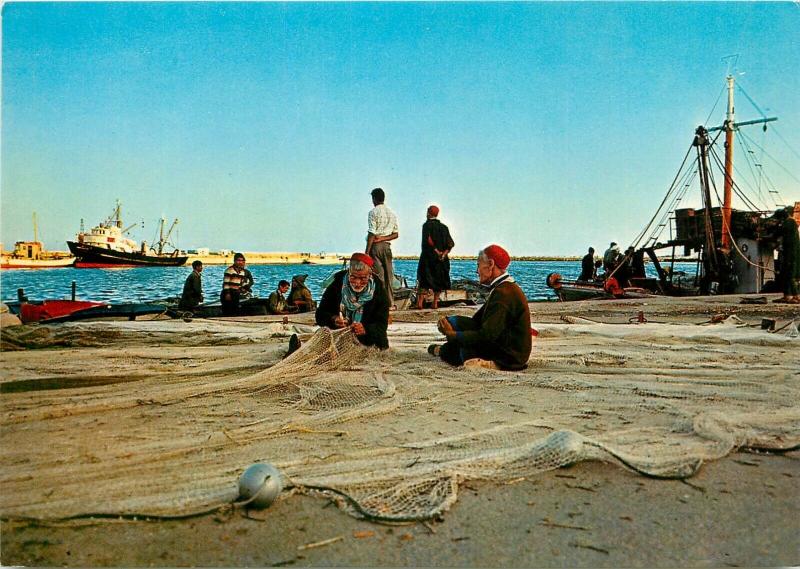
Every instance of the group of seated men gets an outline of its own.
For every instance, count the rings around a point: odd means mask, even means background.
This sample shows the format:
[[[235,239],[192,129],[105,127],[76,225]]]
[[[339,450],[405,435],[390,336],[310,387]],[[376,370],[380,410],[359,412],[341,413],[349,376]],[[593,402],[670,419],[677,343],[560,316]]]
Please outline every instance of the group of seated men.
[[[254,279],[251,272],[245,267],[246,259],[242,253],[235,253],[233,264],[225,270],[220,298],[223,316],[238,315],[241,301],[252,298],[252,290]],[[271,294],[267,303],[267,311],[271,314],[284,314],[314,311],[316,304],[305,282],[308,275],[294,275],[291,283],[281,280],[276,291]],[[196,259],[192,264],[193,271],[186,279],[178,308],[183,311],[192,312],[203,302],[202,281],[203,263]],[[286,293],[292,286],[287,299]]]
[[[508,370],[520,370],[525,368],[532,349],[532,334],[528,302],[522,290],[507,270],[511,260],[509,254],[496,244],[479,251],[477,263],[477,272],[480,282],[491,291],[485,303],[472,317],[452,316],[440,318],[436,326],[447,340],[442,344],[433,344],[428,347],[429,353],[454,366],[472,366]],[[382,281],[374,275],[372,258],[362,253],[353,253],[347,269],[338,272],[324,292],[315,314],[316,324],[335,330],[349,328],[361,344],[386,350],[389,346],[387,332],[389,317],[390,302]],[[301,346],[298,338],[294,335],[290,341],[289,355]]]
[[[491,245],[478,252],[477,272],[480,283],[489,290],[486,302],[472,317],[455,316],[441,317],[436,325],[447,340],[443,343],[430,345],[427,352],[454,366],[474,366],[507,370],[525,369],[532,347],[530,314],[526,297],[507,269],[511,261],[509,254],[499,245]],[[307,275],[296,275],[291,282],[292,293],[286,298],[290,283],[282,279],[269,298],[268,309],[273,315],[314,310],[317,325],[335,330],[349,328],[361,344],[387,350],[389,346],[387,331],[389,322],[390,300],[384,284],[373,271],[374,259],[363,253],[353,253],[348,267],[338,272],[323,293],[319,306],[315,306],[309,290],[304,284]],[[234,264],[225,271],[221,296],[223,314],[230,314],[238,308],[239,301],[249,296],[253,281],[242,254],[236,253]],[[197,261],[193,264],[193,274],[187,278],[181,303],[187,307],[189,294],[198,303],[202,301],[200,282],[203,264]],[[290,354],[301,346],[299,339],[294,335],[290,342]]]

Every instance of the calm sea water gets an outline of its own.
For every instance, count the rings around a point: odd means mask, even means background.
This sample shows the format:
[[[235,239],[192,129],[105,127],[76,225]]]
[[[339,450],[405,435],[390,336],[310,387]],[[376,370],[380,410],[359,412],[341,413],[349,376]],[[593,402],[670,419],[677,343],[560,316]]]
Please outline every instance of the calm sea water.
[[[78,300],[140,302],[179,296],[185,279],[191,272],[191,266],[184,267],[97,269],[79,269],[69,268],[26,270],[3,270],[0,274],[0,287],[3,302],[17,300],[17,288],[24,288],[27,297],[32,300],[70,298],[72,280],[76,282]],[[549,273],[558,272],[566,279],[574,279],[580,274],[580,261],[514,261],[509,269],[530,300],[556,299],[554,293],[546,286],[545,279]],[[322,296],[321,283],[333,272],[340,269],[334,265],[253,265],[248,267],[255,279],[254,294],[266,298],[276,287],[280,279],[290,280],[293,275],[308,274],[306,282],[316,300]],[[203,273],[203,286],[207,302],[217,299],[225,266],[205,266]],[[463,278],[476,279],[475,261],[451,261],[451,279]],[[410,287],[416,282],[417,260],[395,260],[395,273],[405,276]],[[684,262],[679,269],[693,274],[695,265]],[[647,265],[648,275],[655,276],[651,266]]]

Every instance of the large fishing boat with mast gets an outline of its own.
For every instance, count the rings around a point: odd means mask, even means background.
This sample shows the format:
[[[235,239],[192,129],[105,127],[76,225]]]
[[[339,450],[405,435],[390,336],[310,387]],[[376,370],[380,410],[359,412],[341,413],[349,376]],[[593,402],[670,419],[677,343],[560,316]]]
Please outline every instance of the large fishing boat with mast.
[[[764,149],[742,131],[742,127],[758,125],[766,132],[769,124],[779,119],[766,116],[743,90],[745,95],[763,116],[752,120],[736,121],[734,110],[735,75],[729,74],[726,79],[727,111],[723,125],[710,127],[698,126],[678,172],[654,215],[635,239],[621,263],[607,276],[615,276],[623,265],[637,259],[633,264],[642,267],[645,254],[652,263],[656,277],[636,273],[628,279],[633,297],[638,294],[695,295],[768,292],[775,286],[776,268],[775,250],[778,246],[779,224],[774,215],[775,210],[784,208],[800,225],[800,201],[790,205],[783,203],[777,187],[770,187],[771,180],[762,170],[762,164],[754,161],[755,147],[765,155]],[[558,274],[550,274],[546,282],[562,301],[613,297],[601,284],[576,281],[564,281]],[[766,196],[756,187],[757,198],[751,197],[734,177],[734,144],[738,136],[742,142],[749,168],[760,181],[766,184]],[[678,207],[695,181],[699,181],[701,208]],[[675,258],[694,258],[695,267],[692,276],[676,269]],[[662,264],[656,252],[669,249],[669,263]],[[722,194],[720,198],[714,170],[722,175]],[[733,209],[734,194],[747,209]],[[718,153],[719,141],[724,133],[724,158]],[[670,237],[661,240],[666,229]],[[764,208],[755,204],[760,200]],[[767,199],[773,202],[770,208]]]
[[[149,247],[144,240],[139,244],[124,235],[137,225],[136,223],[124,229],[121,217],[121,203],[117,201],[115,209],[111,216],[87,232],[82,227],[75,241],[68,241],[67,245],[76,258],[75,268],[104,268],[138,266],[180,266],[185,264],[188,258],[175,248],[170,252],[166,252],[170,237],[179,220],[175,219],[169,229],[165,230],[165,218],[160,219],[159,234],[154,246]]]

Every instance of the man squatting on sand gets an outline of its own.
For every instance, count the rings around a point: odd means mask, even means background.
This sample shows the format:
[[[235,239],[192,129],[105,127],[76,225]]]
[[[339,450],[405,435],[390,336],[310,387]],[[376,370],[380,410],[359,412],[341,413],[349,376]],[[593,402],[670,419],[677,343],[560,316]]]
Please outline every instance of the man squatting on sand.
[[[490,245],[478,253],[477,271],[481,284],[489,287],[490,293],[485,303],[472,317],[452,316],[441,318],[438,322],[439,330],[448,338],[444,345],[432,344],[427,350],[452,365],[476,366],[509,370],[520,370],[525,368],[532,349],[530,314],[526,297],[519,286],[506,270],[510,263],[510,255],[498,245]]]
[[[320,326],[324,326],[335,329],[350,327],[360,342],[367,346],[375,346],[381,349],[388,348],[387,330],[390,304],[386,289],[380,279],[376,278],[372,271],[374,264],[372,258],[362,253],[355,253],[351,256],[349,268],[336,274],[333,281],[325,290],[315,315],[316,323]]]
[[[316,323],[320,326],[332,329],[350,328],[360,343],[366,346],[375,346],[381,349],[389,348],[387,333],[389,314],[389,300],[382,282],[372,272],[374,262],[367,254],[357,252],[352,254],[348,269],[336,273],[332,282],[325,290],[315,314]],[[287,357],[302,345],[295,333],[290,339]]]

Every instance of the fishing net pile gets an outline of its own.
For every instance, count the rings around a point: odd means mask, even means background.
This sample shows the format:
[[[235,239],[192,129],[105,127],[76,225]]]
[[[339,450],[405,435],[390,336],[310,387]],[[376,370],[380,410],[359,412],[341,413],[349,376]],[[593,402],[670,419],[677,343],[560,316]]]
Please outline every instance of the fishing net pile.
[[[242,342],[223,345],[155,341],[72,349],[6,354],[0,447],[0,516],[54,519],[91,515],[187,515],[238,499],[237,477],[253,462],[272,462],[284,477],[284,500],[296,492],[327,496],[352,515],[378,521],[420,520],[440,515],[455,502],[462,482],[479,478],[500,483],[587,460],[601,460],[653,477],[690,477],[704,463],[743,447],[782,450],[798,447],[800,435],[800,353],[796,328],[773,334],[732,321],[707,326],[654,324],[609,325],[578,321],[574,324],[543,325],[527,370],[521,372],[452,368],[427,354],[424,347],[440,338],[432,322],[390,325],[390,351],[363,348],[350,333],[321,329],[305,334],[302,348],[283,360],[288,333],[311,330],[277,324],[242,332]],[[69,389],[33,389],[30,385],[54,378],[84,381]],[[199,322],[195,331],[178,322],[186,341],[204,333]],[[116,374],[127,378],[121,384],[107,379]]]

